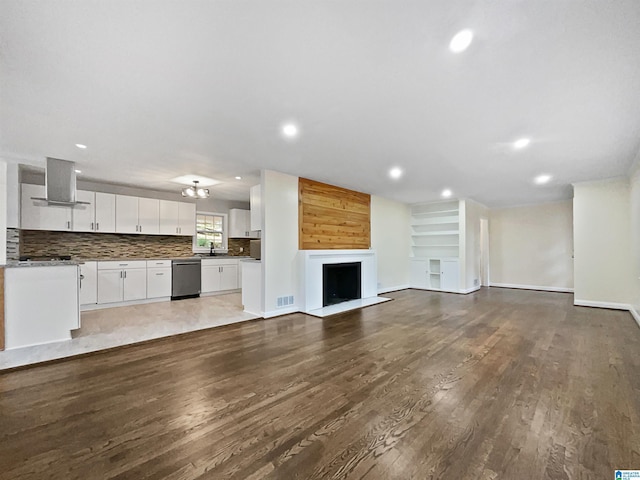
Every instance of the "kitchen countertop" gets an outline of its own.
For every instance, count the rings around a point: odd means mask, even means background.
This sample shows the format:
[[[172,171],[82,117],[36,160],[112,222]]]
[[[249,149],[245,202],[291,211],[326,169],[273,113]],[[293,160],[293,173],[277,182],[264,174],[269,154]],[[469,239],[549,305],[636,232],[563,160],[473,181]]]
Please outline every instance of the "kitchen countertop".
[[[236,258],[239,260],[248,261],[252,260],[252,257],[248,256],[217,255],[213,256],[199,256],[184,257],[156,257],[150,258],[146,257],[140,258],[124,258],[120,257],[106,258],[90,258],[78,260],[65,260],[43,261],[7,261],[4,266],[5,268],[28,267],[41,267],[79,265],[91,261],[120,261],[124,262],[129,261],[142,261],[165,260],[178,260],[193,259],[197,258],[202,259],[231,259]]]
[[[72,266],[81,264],[83,262],[71,260],[58,260],[54,261],[7,261],[5,268],[28,267],[39,267],[62,266]]]

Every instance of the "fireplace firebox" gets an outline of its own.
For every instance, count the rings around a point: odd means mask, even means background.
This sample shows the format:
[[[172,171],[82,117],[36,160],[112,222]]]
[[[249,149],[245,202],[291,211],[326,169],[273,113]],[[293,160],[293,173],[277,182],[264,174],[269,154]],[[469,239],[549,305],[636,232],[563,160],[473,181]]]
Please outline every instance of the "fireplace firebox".
[[[323,264],[323,307],[351,300],[362,298],[361,293],[361,262],[352,262],[348,263],[337,263]]]

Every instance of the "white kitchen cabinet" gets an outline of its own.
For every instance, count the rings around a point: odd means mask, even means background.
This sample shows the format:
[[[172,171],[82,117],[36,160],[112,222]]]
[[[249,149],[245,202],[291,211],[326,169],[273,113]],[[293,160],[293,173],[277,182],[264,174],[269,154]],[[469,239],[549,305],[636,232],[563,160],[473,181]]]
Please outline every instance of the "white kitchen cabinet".
[[[159,199],[142,198],[122,195],[116,195],[116,233],[126,233],[159,234]]]
[[[101,304],[145,299],[147,294],[147,278],[146,261],[112,261],[98,262],[98,303]]]
[[[87,202],[87,204],[79,204],[72,208],[72,213],[73,221],[72,223],[73,231],[78,232],[91,232],[95,231],[95,192],[79,190],[76,193],[76,201]]]
[[[209,293],[228,290],[234,290],[238,288],[238,259],[203,259],[201,269],[201,289],[202,293]]]
[[[100,304],[120,302],[123,301],[123,281],[122,270],[99,270],[98,273],[97,303]]]
[[[97,304],[97,262],[85,262],[79,266],[80,272],[80,304],[83,305]]]
[[[138,197],[120,195],[116,195],[116,233],[138,233],[139,228],[138,219]]]
[[[147,298],[171,297],[172,280],[171,261],[147,261]]]
[[[259,238],[259,233],[256,231],[252,231],[250,226],[251,220],[251,214],[249,210],[237,209],[230,209],[229,214],[229,238]]]
[[[195,235],[195,222],[196,208],[195,204],[183,202],[179,202],[159,200],[159,233],[166,235],[176,235],[191,236]]]
[[[115,195],[106,193],[77,190],[76,195],[77,201],[87,202],[87,204],[79,204],[72,208],[73,223],[72,221],[73,231],[80,232],[90,232],[111,233],[115,232]]]
[[[191,203],[179,202],[179,234],[186,236],[194,236],[196,232],[196,205]]]
[[[159,234],[159,199],[142,198],[138,198],[138,211],[139,233],[148,234]]]
[[[159,202],[159,233],[165,235],[175,235],[179,234],[179,220],[180,202],[161,200]]]
[[[259,184],[251,187],[250,192],[250,230],[257,231],[262,231],[262,212],[261,185]]]
[[[45,187],[40,185],[22,184],[21,189],[21,229],[35,230],[70,231],[72,224],[72,207],[68,206],[48,205],[45,201],[33,200],[32,197],[44,198],[46,194]]]
[[[116,233],[116,195],[109,193],[95,192],[95,231],[101,233]]]
[[[80,317],[78,297],[78,267],[74,265],[57,265],[59,266],[26,267],[6,268],[5,287],[4,295],[6,350],[61,341],[71,339],[71,331],[80,327]]]

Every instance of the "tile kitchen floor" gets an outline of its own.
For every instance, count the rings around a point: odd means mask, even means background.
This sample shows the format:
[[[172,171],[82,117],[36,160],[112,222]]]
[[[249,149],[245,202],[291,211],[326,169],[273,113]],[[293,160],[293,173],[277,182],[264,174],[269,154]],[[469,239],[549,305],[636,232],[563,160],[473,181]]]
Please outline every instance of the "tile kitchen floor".
[[[0,370],[76,355],[139,342],[258,318],[254,315],[243,312],[240,292],[222,295],[202,297],[198,298],[119,307],[82,312],[81,321],[82,327],[73,333],[72,340],[0,352]]]

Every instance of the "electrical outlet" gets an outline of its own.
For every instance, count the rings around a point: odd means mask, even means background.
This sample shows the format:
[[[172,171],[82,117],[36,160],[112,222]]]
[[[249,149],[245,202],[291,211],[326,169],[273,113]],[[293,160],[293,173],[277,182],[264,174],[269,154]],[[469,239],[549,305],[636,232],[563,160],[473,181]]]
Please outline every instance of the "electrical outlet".
[[[479,281],[476,277],[476,279],[474,279],[474,286],[478,286],[479,285]]]
[[[240,247],[239,250],[240,253],[243,253],[244,252],[244,248],[242,247]]]

